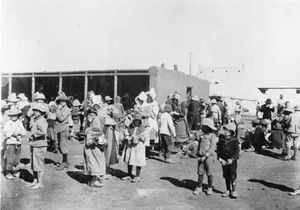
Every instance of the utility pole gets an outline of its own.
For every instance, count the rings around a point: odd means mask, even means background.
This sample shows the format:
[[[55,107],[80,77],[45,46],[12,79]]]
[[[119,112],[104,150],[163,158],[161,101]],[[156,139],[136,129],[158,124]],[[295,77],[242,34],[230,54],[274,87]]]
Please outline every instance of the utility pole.
[[[189,52],[189,74],[191,77],[192,73],[192,52]]]

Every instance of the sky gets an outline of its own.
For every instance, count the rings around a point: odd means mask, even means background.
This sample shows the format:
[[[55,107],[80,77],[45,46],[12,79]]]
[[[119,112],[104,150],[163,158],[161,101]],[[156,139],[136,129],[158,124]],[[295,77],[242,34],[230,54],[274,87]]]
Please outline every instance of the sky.
[[[243,71],[237,76],[231,74],[229,91],[249,87],[276,85],[282,86],[295,85],[300,86],[300,1],[294,0],[158,0],[53,0],[2,0],[1,11],[1,71],[7,72],[36,71],[106,69],[143,69],[165,63],[166,68],[172,69],[174,64],[178,64],[180,71],[189,73],[189,52],[192,52],[192,74],[196,76],[199,68],[232,69],[244,65]],[[222,76],[224,85],[227,78]],[[233,85],[234,81],[238,86]]]

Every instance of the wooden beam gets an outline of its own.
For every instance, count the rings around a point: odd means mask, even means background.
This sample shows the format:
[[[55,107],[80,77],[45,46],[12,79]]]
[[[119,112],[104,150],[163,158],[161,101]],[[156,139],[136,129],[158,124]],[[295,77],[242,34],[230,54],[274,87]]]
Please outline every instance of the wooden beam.
[[[32,85],[31,90],[32,88],[31,93],[31,97],[32,95],[31,99],[33,101],[34,100],[35,88],[35,77],[33,72],[32,75]]]
[[[115,70],[114,77],[114,98],[116,98],[118,94],[118,91],[117,93],[118,89],[118,77],[116,72]]]
[[[84,88],[84,99],[88,98],[87,97],[88,87],[88,77],[87,72],[85,72],[85,76],[83,77],[85,77]]]
[[[62,84],[63,80],[62,82],[62,76],[60,72],[59,74],[59,91],[62,91]]]

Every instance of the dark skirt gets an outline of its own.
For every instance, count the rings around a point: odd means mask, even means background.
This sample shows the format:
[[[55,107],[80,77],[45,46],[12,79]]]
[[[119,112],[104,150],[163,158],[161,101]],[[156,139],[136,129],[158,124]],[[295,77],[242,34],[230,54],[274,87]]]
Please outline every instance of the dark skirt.
[[[228,165],[222,166],[223,173],[223,177],[226,179],[230,179],[232,180],[237,178],[237,162],[236,160],[230,165]]]

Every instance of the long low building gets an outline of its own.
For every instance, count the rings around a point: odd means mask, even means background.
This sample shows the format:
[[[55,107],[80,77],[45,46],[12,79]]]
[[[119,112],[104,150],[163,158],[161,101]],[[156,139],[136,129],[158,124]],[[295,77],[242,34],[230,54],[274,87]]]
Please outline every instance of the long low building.
[[[142,91],[147,91],[152,87],[156,89],[158,103],[162,103],[166,101],[168,95],[176,90],[182,93],[186,97],[193,95],[197,95],[201,98],[208,99],[209,95],[209,81],[201,79],[195,76],[191,76],[176,70],[168,70],[163,68],[151,67],[149,69],[127,70],[129,69],[111,70],[97,70],[75,71],[58,71],[34,72],[2,74],[2,99],[5,99],[12,92],[23,93],[31,100],[35,92],[38,91],[44,93],[48,100],[53,100],[57,95],[58,91],[63,91],[69,96],[73,96],[81,101],[85,98],[89,90],[94,90],[96,94],[114,96],[128,97],[132,100]]]

